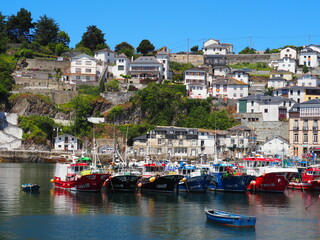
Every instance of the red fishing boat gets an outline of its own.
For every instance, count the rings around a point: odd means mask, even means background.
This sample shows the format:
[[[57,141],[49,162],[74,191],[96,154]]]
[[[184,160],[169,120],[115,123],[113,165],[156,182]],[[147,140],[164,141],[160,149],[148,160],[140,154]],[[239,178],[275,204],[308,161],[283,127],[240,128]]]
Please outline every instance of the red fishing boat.
[[[67,190],[76,191],[91,191],[95,192],[100,191],[105,181],[111,174],[105,172],[102,168],[101,165],[97,165],[96,162],[92,163],[91,158],[74,158],[72,162],[57,162],[56,165],[54,178],[51,180],[56,188],[59,188]]]
[[[248,175],[256,176],[256,179],[251,182],[248,187],[248,190],[270,192],[284,192],[290,182],[298,173],[298,169],[294,167],[283,167],[281,159],[273,158],[244,158],[242,165],[246,170]]]
[[[310,166],[312,167],[308,167],[301,175],[301,180],[297,179],[294,181],[290,182],[288,188],[294,189],[305,190],[315,191],[316,190],[320,190],[320,167]]]

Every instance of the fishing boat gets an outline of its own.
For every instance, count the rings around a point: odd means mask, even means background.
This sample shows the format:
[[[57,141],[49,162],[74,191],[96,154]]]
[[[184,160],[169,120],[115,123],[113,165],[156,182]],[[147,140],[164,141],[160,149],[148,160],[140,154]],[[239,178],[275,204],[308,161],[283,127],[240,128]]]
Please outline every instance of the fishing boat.
[[[210,165],[210,173],[213,178],[208,187],[208,190],[217,191],[243,192],[247,191],[247,188],[251,182],[251,181],[255,179],[256,177],[252,175],[248,175],[245,170],[245,169],[230,163],[218,163]]]
[[[248,175],[256,176],[256,179],[251,182],[248,187],[248,190],[256,191],[273,192],[283,193],[288,186],[290,182],[298,173],[298,169],[295,167],[283,167],[281,159],[273,158],[268,158],[258,157],[256,158],[243,158],[241,164],[246,170]]]
[[[177,172],[185,177],[180,181],[178,186],[180,192],[206,192],[209,184],[212,178],[212,177],[209,173],[209,169],[206,167],[191,165],[187,165],[183,162],[181,162]]]
[[[141,179],[138,182],[138,187],[141,191],[160,192],[168,193],[173,192],[178,192],[178,184],[184,177],[183,175],[177,174],[177,173],[173,171],[167,172],[165,171],[166,167],[165,163],[156,162],[154,163],[147,163],[143,165],[143,170]]]
[[[217,210],[213,209],[208,209],[204,208],[206,209],[204,210],[206,214],[207,220],[212,222],[228,226],[237,227],[255,227],[256,223],[256,217],[244,215],[235,214],[227,212]]]
[[[32,184],[30,183],[28,184],[23,184],[21,185],[22,191],[29,192],[39,192],[40,186],[36,184]]]
[[[316,166],[309,166],[301,175],[301,179],[295,179],[294,181],[290,182],[288,188],[301,190],[314,191],[319,191],[320,189],[320,167]]]
[[[101,163],[97,163],[97,156],[94,148],[94,160],[92,161],[91,159],[82,157],[78,158],[74,156],[72,162],[57,162],[55,167],[55,171],[54,178],[50,180],[56,188],[61,188],[66,190],[77,191],[89,191],[96,192],[100,191],[105,181],[110,175],[102,167]]]

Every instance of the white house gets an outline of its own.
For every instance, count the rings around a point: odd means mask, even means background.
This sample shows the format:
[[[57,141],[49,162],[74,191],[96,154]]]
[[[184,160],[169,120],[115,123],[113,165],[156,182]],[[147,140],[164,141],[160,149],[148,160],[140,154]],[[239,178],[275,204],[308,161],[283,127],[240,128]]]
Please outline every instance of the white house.
[[[71,58],[70,69],[70,80],[75,82],[80,81],[84,82],[97,81],[97,68],[96,59],[86,54],[81,54]]]
[[[284,58],[278,60],[278,70],[282,70],[287,71],[294,73],[296,72],[296,60],[292,59],[288,57],[284,57]]]
[[[232,54],[233,52],[233,45],[231,44],[224,43],[220,43],[220,41],[218,40],[210,39],[205,42],[204,41],[203,50],[204,55],[221,55]]]
[[[285,48],[280,51],[280,59],[282,59],[286,57],[288,57],[292,59],[297,59],[297,51],[295,49],[288,47]]]
[[[212,80],[212,82],[208,91],[211,96],[219,98],[223,98],[236,99],[248,96],[248,93],[249,85],[241,81],[239,81],[231,77],[227,77],[220,80]]]
[[[64,151],[74,151],[78,149],[78,139],[74,136],[67,134],[62,134],[64,135],[60,135],[54,138],[54,148],[55,150]]]
[[[287,80],[281,77],[276,77],[272,78],[269,78],[267,82],[267,87],[269,88],[273,87],[271,88],[278,88],[285,87],[287,84]]]
[[[299,65],[304,65],[308,67],[318,67],[320,62],[320,53],[317,51],[316,51],[310,47],[305,47],[307,48],[302,49],[299,54]]]
[[[216,76],[227,76],[227,73],[228,75],[231,71],[229,67],[225,65],[226,66],[214,66],[212,67],[213,71],[213,75]]]
[[[242,98],[238,99],[237,106],[237,113],[262,113],[263,121],[277,121],[288,118],[288,112],[295,102],[294,100],[290,99],[280,96],[267,96],[259,94],[255,94]]]
[[[124,78],[120,75],[127,75],[129,74],[130,62],[130,61],[124,53],[123,53],[118,56],[115,57],[115,66],[112,66],[112,70],[113,78],[118,79],[124,80]]]
[[[95,52],[94,58],[105,63],[107,63],[114,64],[115,62],[115,52],[109,49],[105,48],[106,49],[102,49]]]
[[[131,62],[129,70],[131,76],[131,80],[136,83],[143,83],[143,81],[147,80],[157,82],[161,82],[164,78],[164,70],[163,72],[164,67],[163,62],[159,62],[157,58],[154,56],[142,56]]]
[[[320,79],[315,75],[305,74],[305,75],[298,77],[297,84],[297,86],[305,86],[320,87]]]
[[[193,69],[186,70],[184,74],[184,83],[186,86],[187,94],[189,98],[191,98],[206,99],[208,95],[207,93],[208,75],[206,69],[200,68],[191,68]]]
[[[290,99],[292,99],[298,103],[308,101],[314,99],[320,99],[320,87],[299,86],[298,86],[289,86],[291,87],[286,87],[275,89],[273,91],[273,96],[284,96]]]
[[[271,71],[270,74],[270,78],[280,77],[290,81],[291,80],[293,79],[293,73],[285,70],[273,70],[275,71]]]
[[[217,148],[216,139],[217,133],[216,135],[215,130],[199,129],[198,130],[198,146],[199,148],[198,153],[199,153],[205,158],[209,157],[212,159],[214,159],[214,157],[217,157]]]
[[[158,61],[158,62],[162,63],[163,78],[166,79],[171,79],[170,68],[170,54],[166,51],[166,47],[164,47],[156,54],[156,58]]]
[[[277,157],[282,159],[287,158],[285,157],[289,155],[289,150],[290,146],[288,141],[284,139],[279,136],[275,136],[275,137],[271,139],[266,141],[264,144],[260,145],[260,149],[263,153],[266,156]]]
[[[236,70],[228,74],[228,76],[232,77],[247,84],[249,84],[249,74],[246,72],[242,70]]]

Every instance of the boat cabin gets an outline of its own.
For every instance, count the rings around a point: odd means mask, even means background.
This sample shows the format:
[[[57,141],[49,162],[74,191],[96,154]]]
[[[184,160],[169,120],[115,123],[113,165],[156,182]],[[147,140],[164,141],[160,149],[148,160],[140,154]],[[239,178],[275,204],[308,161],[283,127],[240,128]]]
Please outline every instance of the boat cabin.
[[[310,168],[306,169],[302,177],[303,177],[303,181],[311,180],[320,179],[320,168]]]
[[[276,158],[244,158],[243,161],[243,166],[246,167],[252,168],[261,167],[265,167],[277,165],[281,163],[281,160]]]

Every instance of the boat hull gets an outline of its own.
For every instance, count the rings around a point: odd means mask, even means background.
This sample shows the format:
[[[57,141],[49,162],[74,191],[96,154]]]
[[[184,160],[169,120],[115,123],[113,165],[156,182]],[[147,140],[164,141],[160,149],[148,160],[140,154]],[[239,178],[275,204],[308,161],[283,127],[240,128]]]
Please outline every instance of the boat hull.
[[[201,175],[203,176],[198,176],[187,178],[183,183],[182,180],[179,184],[179,191],[184,192],[206,192],[207,189],[209,184],[212,179],[212,176],[208,175]]]
[[[239,192],[243,192],[247,191],[247,187],[248,187],[251,181],[255,179],[255,177],[250,175],[227,175],[220,173],[216,173],[213,175],[213,179],[209,185],[208,189],[214,191],[222,191]]]
[[[107,190],[123,192],[132,192],[136,191],[137,187],[137,183],[140,178],[140,176],[134,175],[121,175],[117,176],[113,176],[108,179],[110,180],[107,180]]]
[[[177,192],[178,190],[178,185],[179,181],[183,179],[183,175],[167,175],[163,176],[160,176],[148,178],[141,178],[139,182],[138,181],[138,186],[141,191],[160,192],[169,192],[167,193],[173,192]],[[154,180],[152,182],[151,178],[152,179]]]
[[[270,172],[272,173],[267,173],[257,177],[256,180],[252,181],[248,186],[248,190],[254,191],[275,192],[284,192],[285,190],[288,186],[291,180],[296,176],[296,172]]]
[[[73,180],[66,181],[62,181],[60,178],[56,177],[54,179],[54,185],[55,187],[67,190],[76,191],[91,191],[96,192],[100,191],[106,179],[110,176],[109,174],[93,173],[94,174],[90,174],[82,176]]]
[[[314,181],[302,182],[290,182],[288,186],[289,189],[301,190],[312,191],[320,191],[320,180],[312,180]]]
[[[225,212],[214,210],[209,210],[205,209],[206,216],[208,221],[223,225],[235,227],[254,227],[256,223],[256,217],[241,215],[233,214]]]
[[[29,192],[39,192],[40,186],[36,184],[22,184],[21,187],[22,191]]]

